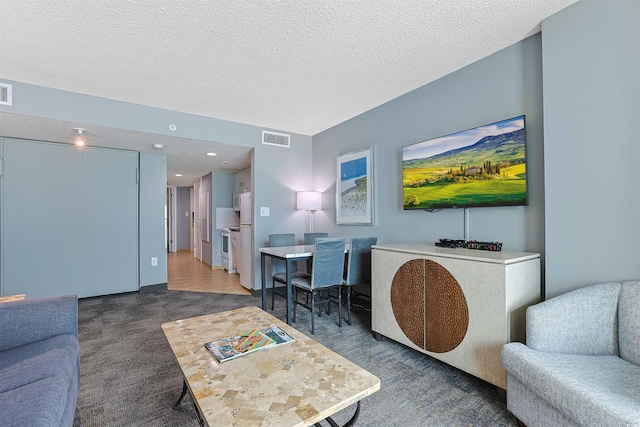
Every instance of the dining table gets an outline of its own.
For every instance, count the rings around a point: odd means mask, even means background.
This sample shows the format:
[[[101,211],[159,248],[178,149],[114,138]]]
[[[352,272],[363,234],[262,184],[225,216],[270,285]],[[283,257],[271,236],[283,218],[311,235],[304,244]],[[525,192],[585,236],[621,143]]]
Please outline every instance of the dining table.
[[[295,246],[269,247],[258,248],[261,255],[261,281],[262,309],[266,311],[267,307],[266,267],[266,257],[280,259],[285,261],[286,267],[286,324],[291,326],[292,322],[292,267],[294,262],[310,259],[313,257],[315,245],[297,245]],[[349,248],[349,242],[345,246],[345,253],[348,254]]]

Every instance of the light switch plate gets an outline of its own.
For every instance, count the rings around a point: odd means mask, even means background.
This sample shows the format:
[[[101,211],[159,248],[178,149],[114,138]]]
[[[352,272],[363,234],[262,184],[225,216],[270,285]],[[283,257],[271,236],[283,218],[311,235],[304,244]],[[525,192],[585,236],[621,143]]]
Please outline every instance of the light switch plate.
[[[269,216],[270,214],[270,208],[268,207],[261,207],[260,210],[260,216]]]

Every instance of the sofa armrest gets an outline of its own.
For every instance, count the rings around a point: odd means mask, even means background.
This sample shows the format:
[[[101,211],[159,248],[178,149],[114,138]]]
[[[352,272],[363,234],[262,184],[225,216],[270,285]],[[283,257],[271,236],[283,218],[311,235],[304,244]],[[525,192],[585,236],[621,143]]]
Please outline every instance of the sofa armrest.
[[[0,351],[2,351],[62,334],[69,334],[78,335],[78,300],[76,295],[63,296],[20,301],[0,304]]]
[[[526,314],[526,338],[527,346],[535,350],[560,353],[618,355],[618,341],[617,318],[618,297],[621,287],[621,283],[603,283],[578,289],[529,307]]]

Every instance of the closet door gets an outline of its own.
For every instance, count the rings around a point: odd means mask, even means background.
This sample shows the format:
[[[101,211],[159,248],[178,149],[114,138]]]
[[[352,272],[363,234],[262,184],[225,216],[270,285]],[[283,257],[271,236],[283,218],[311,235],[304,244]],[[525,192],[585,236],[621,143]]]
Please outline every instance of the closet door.
[[[137,181],[138,153],[31,141],[4,139],[4,154],[2,244],[3,267],[2,280],[4,295],[26,293],[28,299],[55,295],[72,294],[84,297],[132,291],[139,289],[138,258],[138,186]]]

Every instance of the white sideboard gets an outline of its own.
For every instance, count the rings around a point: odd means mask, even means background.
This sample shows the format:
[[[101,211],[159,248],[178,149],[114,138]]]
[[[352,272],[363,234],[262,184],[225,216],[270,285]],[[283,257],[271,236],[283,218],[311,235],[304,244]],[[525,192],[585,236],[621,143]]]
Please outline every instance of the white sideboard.
[[[540,301],[541,289],[540,255],[536,253],[442,248],[432,245],[412,243],[373,245],[372,256],[372,329],[377,334],[385,336],[458,368],[506,390],[506,374],[500,363],[500,349],[506,342],[525,340],[525,315],[527,307]]]

